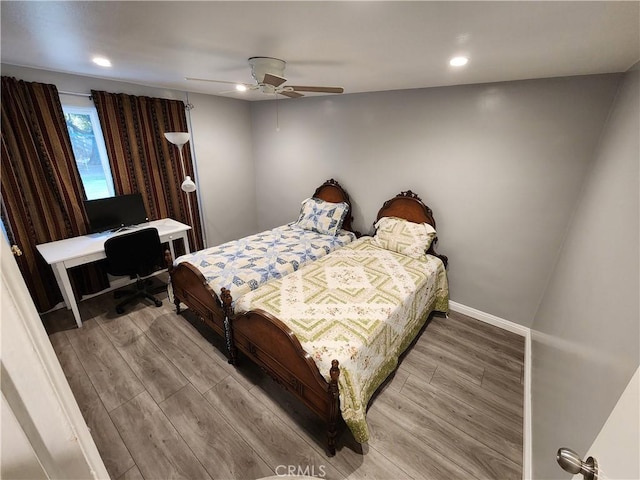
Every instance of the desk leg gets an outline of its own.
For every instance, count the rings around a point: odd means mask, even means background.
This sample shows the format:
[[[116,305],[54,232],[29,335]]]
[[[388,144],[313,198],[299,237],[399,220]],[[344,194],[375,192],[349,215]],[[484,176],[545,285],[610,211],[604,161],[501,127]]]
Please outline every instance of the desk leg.
[[[72,310],[74,317],[79,328],[82,326],[82,321],[68,274],[65,265],[62,263],[53,264],[53,270],[67,308]]]
[[[187,232],[184,232],[183,237],[184,241],[185,251],[187,253],[191,253],[188,237]]]
[[[174,246],[174,240],[172,239],[171,238],[168,242],[170,252],[171,256],[171,260],[174,261],[176,258]]]
[[[68,293],[64,287],[64,283],[60,272],[65,270],[64,264],[53,264],[51,266],[59,288],[63,296],[63,300],[67,309],[70,309],[70,301],[68,297]]]
[[[182,238],[184,245],[185,249],[185,253],[191,253],[189,243],[188,237],[186,232],[182,232],[184,233],[181,233],[179,238]],[[173,242],[178,239],[176,238],[174,239],[170,239],[168,243],[169,243],[169,247],[172,259],[173,260],[177,259],[176,258],[174,247],[174,243]]]

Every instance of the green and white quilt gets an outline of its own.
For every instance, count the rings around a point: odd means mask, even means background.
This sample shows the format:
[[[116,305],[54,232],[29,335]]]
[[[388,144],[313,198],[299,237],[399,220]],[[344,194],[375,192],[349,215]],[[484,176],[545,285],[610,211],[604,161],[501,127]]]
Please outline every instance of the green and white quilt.
[[[236,302],[235,309],[237,313],[258,309],[267,311],[285,323],[294,333],[303,347],[313,358],[320,372],[328,380],[332,359],[338,359],[340,366],[339,387],[342,416],[358,442],[366,442],[369,437],[365,416],[368,402],[377,388],[397,366],[398,358],[413,340],[432,311],[447,312],[449,295],[446,271],[441,260],[430,255],[414,258],[376,246],[370,237],[364,237],[345,246],[283,278],[265,283],[260,288],[245,295]]]

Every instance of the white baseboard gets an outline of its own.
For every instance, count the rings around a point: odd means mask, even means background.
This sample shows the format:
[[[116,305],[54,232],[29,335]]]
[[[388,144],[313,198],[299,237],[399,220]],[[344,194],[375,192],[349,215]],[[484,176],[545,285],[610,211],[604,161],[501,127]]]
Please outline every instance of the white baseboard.
[[[458,303],[453,301],[449,301],[449,305],[450,309],[457,312],[471,317],[483,322],[503,329],[519,335],[525,337],[524,368],[524,409],[523,416],[524,420],[523,431],[523,480],[528,480],[532,479],[532,475],[531,412],[531,332],[530,328],[473,308]]]
[[[524,381],[524,414],[523,437],[523,480],[533,480],[532,469],[532,427],[531,378],[532,359],[531,350],[531,335],[530,328],[528,333],[525,337]]]
[[[503,329],[524,337],[526,337],[531,333],[529,328],[482,311],[463,305],[453,301],[449,301],[449,305],[450,309],[463,314],[474,318],[483,322]]]

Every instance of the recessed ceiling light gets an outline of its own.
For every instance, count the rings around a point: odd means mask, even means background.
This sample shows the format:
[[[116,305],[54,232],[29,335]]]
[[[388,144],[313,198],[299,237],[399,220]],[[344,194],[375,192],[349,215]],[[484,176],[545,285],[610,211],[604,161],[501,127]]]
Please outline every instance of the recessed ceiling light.
[[[241,91],[243,92],[247,90],[247,87],[245,85],[241,84],[237,84],[235,88],[237,89],[235,90]]]
[[[102,67],[111,67],[112,65],[110,60],[104,57],[94,57],[92,60],[94,63]]]
[[[469,59],[467,57],[461,56],[456,56],[458,57],[454,57],[449,61],[449,65],[458,67],[459,66],[463,66],[467,64]]]

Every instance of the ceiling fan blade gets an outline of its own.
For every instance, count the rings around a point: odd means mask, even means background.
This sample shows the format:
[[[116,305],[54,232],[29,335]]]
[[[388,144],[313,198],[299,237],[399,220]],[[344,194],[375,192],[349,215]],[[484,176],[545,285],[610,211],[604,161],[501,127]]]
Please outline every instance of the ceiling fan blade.
[[[273,74],[266,73],[264,76],[263,82],[262,83],[276,87],[280,86],[282,83],[286,82],[286,78],[281,77]]]
[[[341,87],[330,87],[308,86],[287,86],[294,91],[308,92],[325,93],[343,93],[345,88]]]
[[[290,98],[296,98],[303,97],[304,95],[300,93],[294,92],[296,91],[292,91],[282,90],[284,91],[279,91],[278,93],[284,96],[286,96]]]

